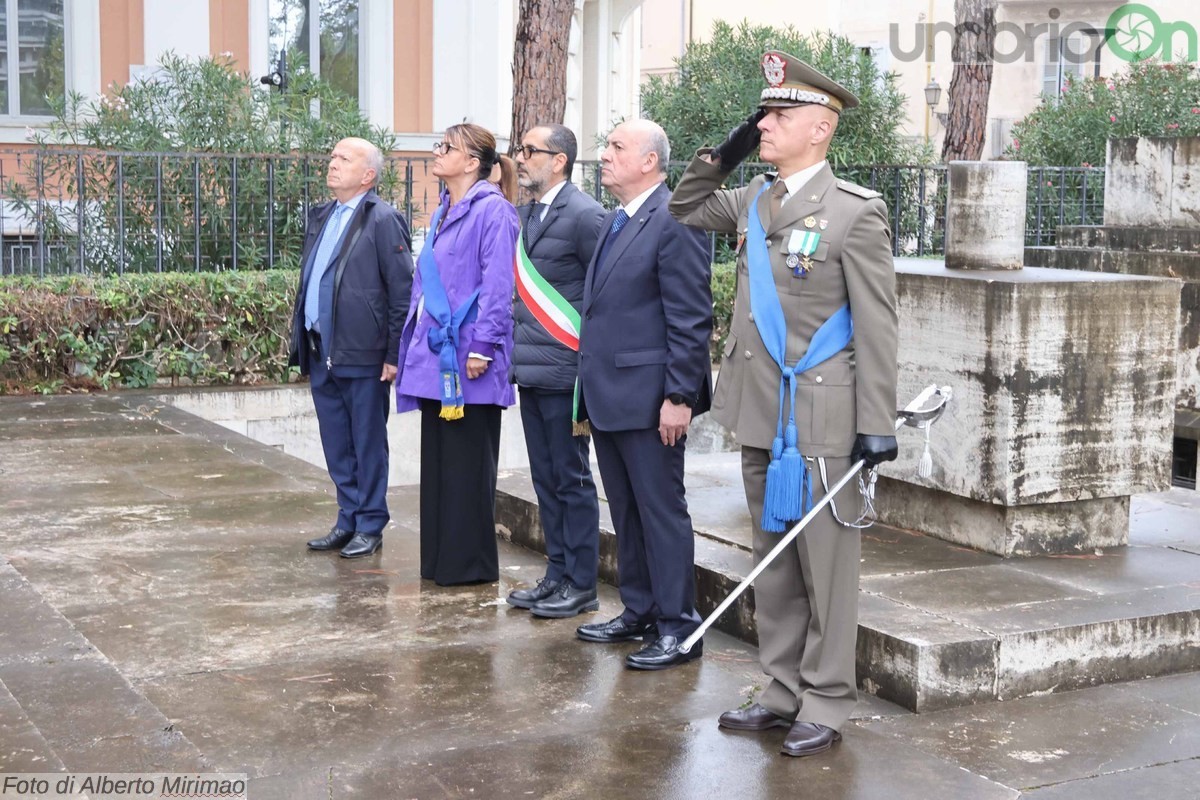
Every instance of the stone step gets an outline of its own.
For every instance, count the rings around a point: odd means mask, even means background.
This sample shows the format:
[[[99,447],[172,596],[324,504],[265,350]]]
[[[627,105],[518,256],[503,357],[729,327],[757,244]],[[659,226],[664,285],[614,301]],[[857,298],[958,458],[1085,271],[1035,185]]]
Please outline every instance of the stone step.
[[[1029,267],[1042,267],[1166,278],[1176,278],[1189,282],[1200,282],[1200,253],[1187,252],[1111,250],[1061,246],[1054,247],[1025,247],[1025,264]]]
[[[1200,229],[1120,226],[1061,226],[1057,229],[1056,242],[1059,247],[1075,247],[1117,250],[1200,253]]]
[[[1186,542],[1110,549],[1084,555],[1007,560],[912,532],[878,525],[864,532],[857,663],[859,683],[868,692],[918,712],[1200,669],[1200,593],[1195,589],[1200,570],[1200,535],[1189,534]],[[689,458],[687,481],[690,510],[696,530],[697,607],[706,616],[751,568],[748,515],[741,494],[737,453]],[[544,552],[534,492],[526,474],[514,471],[501,477],[497,500],[497,521],[513,542]],[[718,622],[716,628],[755,644],[753,587]],[[1148,496],[1134,498],[1133,539],[1138,539],[1138,518],[1150,508],[1158,527],[1182,525],[1182,514]],[[616,584],[615,539],[605,503],[601,504],[601,578]]]

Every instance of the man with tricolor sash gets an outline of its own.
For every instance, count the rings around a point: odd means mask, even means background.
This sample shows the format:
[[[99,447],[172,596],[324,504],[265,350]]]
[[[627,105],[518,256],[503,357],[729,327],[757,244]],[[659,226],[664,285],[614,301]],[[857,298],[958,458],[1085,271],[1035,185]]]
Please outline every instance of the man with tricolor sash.
[[[894,269],[886,207],[877,193],[836,178],[825,159],[841,114],[859,105],[852,93],[797,58],[772,50],[760,62],[768,87],[762,91],[759,108],[716,149],[701,149],[679,182],[669,209],[683,223],[739,235],[735,308],[712,405],[713,417],[734,431],[741,446],[743,482],[753,520],[756,563],[860,458],[870,466],[896,457],[897,324]],[[722,728],[756,731],[787,728],[781,752],[802,757],[830,749],[857,704],[855,672],[861,497],[852,482],[810,522],[796,541],[764,570],[754,585],[761,664],[770,681],[755,704],[720,715]],[[755,148],[779,171],[760,176],[741,189],[720,189],[724,180]]]
[[[516,152],[518,182],[534,200],[517,208],[522,228],[517,244],[512,379],[519,389],[521,415],[548,560],[546,573],[536,586],[512,591],[506,601],[539,617],[563,618],[598,609],[597,582],[599,534],[599,512],[596,488],[590,469],[589,437],[572,435],[574,389],[578,372],[580,316],[586,272],[597,242],[605,210],[593,199],[579,190],[569,180],[577,152],[577,140],[569,128],[553,123],[528,130]]]

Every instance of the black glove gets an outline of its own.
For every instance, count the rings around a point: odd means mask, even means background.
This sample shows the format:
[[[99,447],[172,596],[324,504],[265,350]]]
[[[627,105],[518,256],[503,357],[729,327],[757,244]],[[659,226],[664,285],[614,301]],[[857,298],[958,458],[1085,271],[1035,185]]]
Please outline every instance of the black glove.
[[[895,436],[869,435],[858,433],[850,457],[853,464],[863,459],[868,467],[872,467],[884,462],[896,459],[898,452],[897,440]]]
[[[719,163],[720,168],[726,172],[730,172],[758,147],[761,137],[761,131],[757,128],[757,124],[767,113],[764,108],[758,108],[746,120],[730,131],[727,139],[712,151],[710,157],[713,161]]]

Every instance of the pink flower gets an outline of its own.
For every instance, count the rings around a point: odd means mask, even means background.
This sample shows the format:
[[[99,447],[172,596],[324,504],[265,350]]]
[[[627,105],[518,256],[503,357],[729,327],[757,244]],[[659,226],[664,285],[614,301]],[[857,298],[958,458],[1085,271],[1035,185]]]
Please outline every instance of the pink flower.
[[[1046,184],[1048,187],[1052,187],[1053,185],[1052,181],[1048,180],[1046,183]]]
[[[1020,141],[1014,138],[1012,143],[1013,145],[1014,150],[1019,150],[1020,146]]]
[[[1117,121],[1117,117],[1114,115],[1110,115],[1110,122],[1116,123],[1115,122]]]
[[[1092,165],[1088,162],[1082,162],[1081,167],[1086,168],[1090,168]]]
[[[1181,126],[1177,123],[1170,123],[1166,126],[1168,130],[1174,130],[1179,128]]]
[[[1196,114],[1200,114],[1200,107],[1194,107],[1191,111],[1191,113]]]

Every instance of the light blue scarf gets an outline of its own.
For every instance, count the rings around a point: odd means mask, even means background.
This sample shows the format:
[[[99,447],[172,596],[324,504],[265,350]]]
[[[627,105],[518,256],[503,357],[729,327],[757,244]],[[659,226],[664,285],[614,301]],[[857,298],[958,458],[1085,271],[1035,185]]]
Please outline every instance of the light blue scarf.
[[[777,433],[773,443],[767,474],[761,528],[768,532],[785,532],[788,522],[801,519],[812,505],[811,477],[797,446],[797,431],[795,418],[796,376],[825,361],[845,348],[853,339],[853,323],[848,303],[841,307],[813,334],[808,350],[791,368],[785,362],[787,337],[786,320],[777,291],[764,230],[758,215],[758,201],[771,184],[765,182],[749,208],[746,240],[751,310],[755,324],[765,347],[781,371]],[[790,402],[786,427],[783,420],[785,389]]]
[[[439,415],[442,419],[456,420],[464,417],[464,401],[458,365],[459,332],[462,324],[470,319],[480,292],[479,288],[456,310],[452,311],[447,294],[439,273],[434,254],[434,244],[438,235],[439,222],[444,208],[439,206],[431,219],[429,236],[418,259],[418,268],[421,276],[425,302],[424,308],[432,316],[436,323],[428,332],[427,341],[432,352],[437,353],[439,360],[442,408]]]

